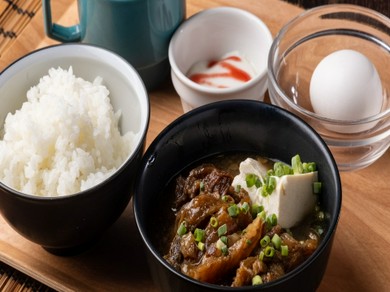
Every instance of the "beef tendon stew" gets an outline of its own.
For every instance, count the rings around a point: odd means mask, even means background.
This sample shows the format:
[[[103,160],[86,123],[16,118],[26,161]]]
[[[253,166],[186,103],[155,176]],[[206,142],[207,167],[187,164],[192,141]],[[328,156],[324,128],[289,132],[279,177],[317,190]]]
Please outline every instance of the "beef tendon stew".
[[[318,200],[321,190],[321,184],[317,178],[317,171],[315,163],[302,163],[297,154],[292,159],[291,165],[258,157],[238,161],[231,167],[221,167],[215,163],[205,163],[189,171],[187,176],[180,175],[176,179],[174,189],[175,195],[172,209],[175,215],[174,230],[167,246],[164,258],[177,270],[194,279],[209,283],[237,287],[252,285],[260,285],[277,279],[295,268],[308,258],[318,248],[324,228],[325,217],[319,206]]]

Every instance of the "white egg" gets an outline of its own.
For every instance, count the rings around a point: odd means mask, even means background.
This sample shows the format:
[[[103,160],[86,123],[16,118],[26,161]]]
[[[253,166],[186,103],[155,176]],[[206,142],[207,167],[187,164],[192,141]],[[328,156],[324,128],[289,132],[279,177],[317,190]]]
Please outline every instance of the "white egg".
[[[346,121],[357,121],[380,113],[382,107],[383,101],[382,87],[380,77],[375,67],[367,57],[357,51],[351,50],[339,50],[325,57],[317,66],[313,73],[310,84],[310,98],[314,111],[319,115],[327,118]],[[368,130],[376,124],[371,123],[369,124],[358,124],[346,127],[340,126],[328,126],[329,129],[339,132],[358,132]]]

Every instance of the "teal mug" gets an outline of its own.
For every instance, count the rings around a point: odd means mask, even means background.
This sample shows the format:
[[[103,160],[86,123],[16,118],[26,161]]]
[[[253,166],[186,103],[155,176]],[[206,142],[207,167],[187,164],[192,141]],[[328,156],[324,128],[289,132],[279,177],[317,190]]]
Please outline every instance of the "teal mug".
[[[117,53],[124,58],[137,70],[144,82],[147,89],[151,90],[159,86],[169,75],[170,70],[168,58],[168,47],[172,35],[181,22],[185,19],[186,9],[186,0],[78,0],[79,23],[75,25],[66,27],[52,21],[51,0],[42,0],[46,34],[51,38],[63,42],[79,42],[91,44],[103,47]]]

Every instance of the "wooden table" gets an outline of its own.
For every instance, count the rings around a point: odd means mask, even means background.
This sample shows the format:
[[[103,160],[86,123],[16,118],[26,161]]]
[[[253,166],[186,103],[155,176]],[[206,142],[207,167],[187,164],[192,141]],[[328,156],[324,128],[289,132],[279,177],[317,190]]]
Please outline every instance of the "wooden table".
[[[339,224],[326,273],[318,291],[389,291],[390,265],[390,173],[390,150],[384,156],[368,168],[358,171],[341,174],[343,189],[343,205]],[[49,254],[40,247],[22,238],[6,224],[0,216],[0,260],[55,289],[63,291],[89,291],[93,290],[110,291],[158,291],[151,281],[143,253],[143,245],[136,229],[132,212],[132,204],[129,204],[123,215],[97,244],[83,254],[71,257],[60,257]],[[259,16],[269,27],[274,36],[286,22],[303,10],[280,0],[187,0],[187,17],[207,7],[228,5],[243,8]],[[147,146],[164,127],[183,113],[179,99],[171,84],[166,84],[160,89],[150,93],[151,107],[151,118],[147,141]],[[30,24],[10,49],[0,57],[0,71],[17,58],[35,49],[56,43],[44,36],[42,12],[40,10]],[[75,0],[53,0],[54,20],[63,24],[73,24],[77,22],[77,9]]]

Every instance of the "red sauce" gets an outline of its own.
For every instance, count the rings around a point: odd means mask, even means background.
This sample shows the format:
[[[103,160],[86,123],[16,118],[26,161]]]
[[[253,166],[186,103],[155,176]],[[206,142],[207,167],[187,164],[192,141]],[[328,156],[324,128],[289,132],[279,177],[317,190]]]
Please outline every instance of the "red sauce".
[[[192,74],[189,78],[193,81],[199,84],[208,85],[213,86],[212,79],[215,78],[231,78],[240,81],[245,82],[250,81],[251,77],[248,73],[226,61],[230,60],[238,62],[242,61],[240,57],[236,56],[231,56],[224,59],[217,61],[213,61],[215,60],[209,62],[207,68],[211,68],[218,65],[228,70],[226,72],[216,73],[200,73]],[[220,88],[224,88],[227,86],[217,86]]]

